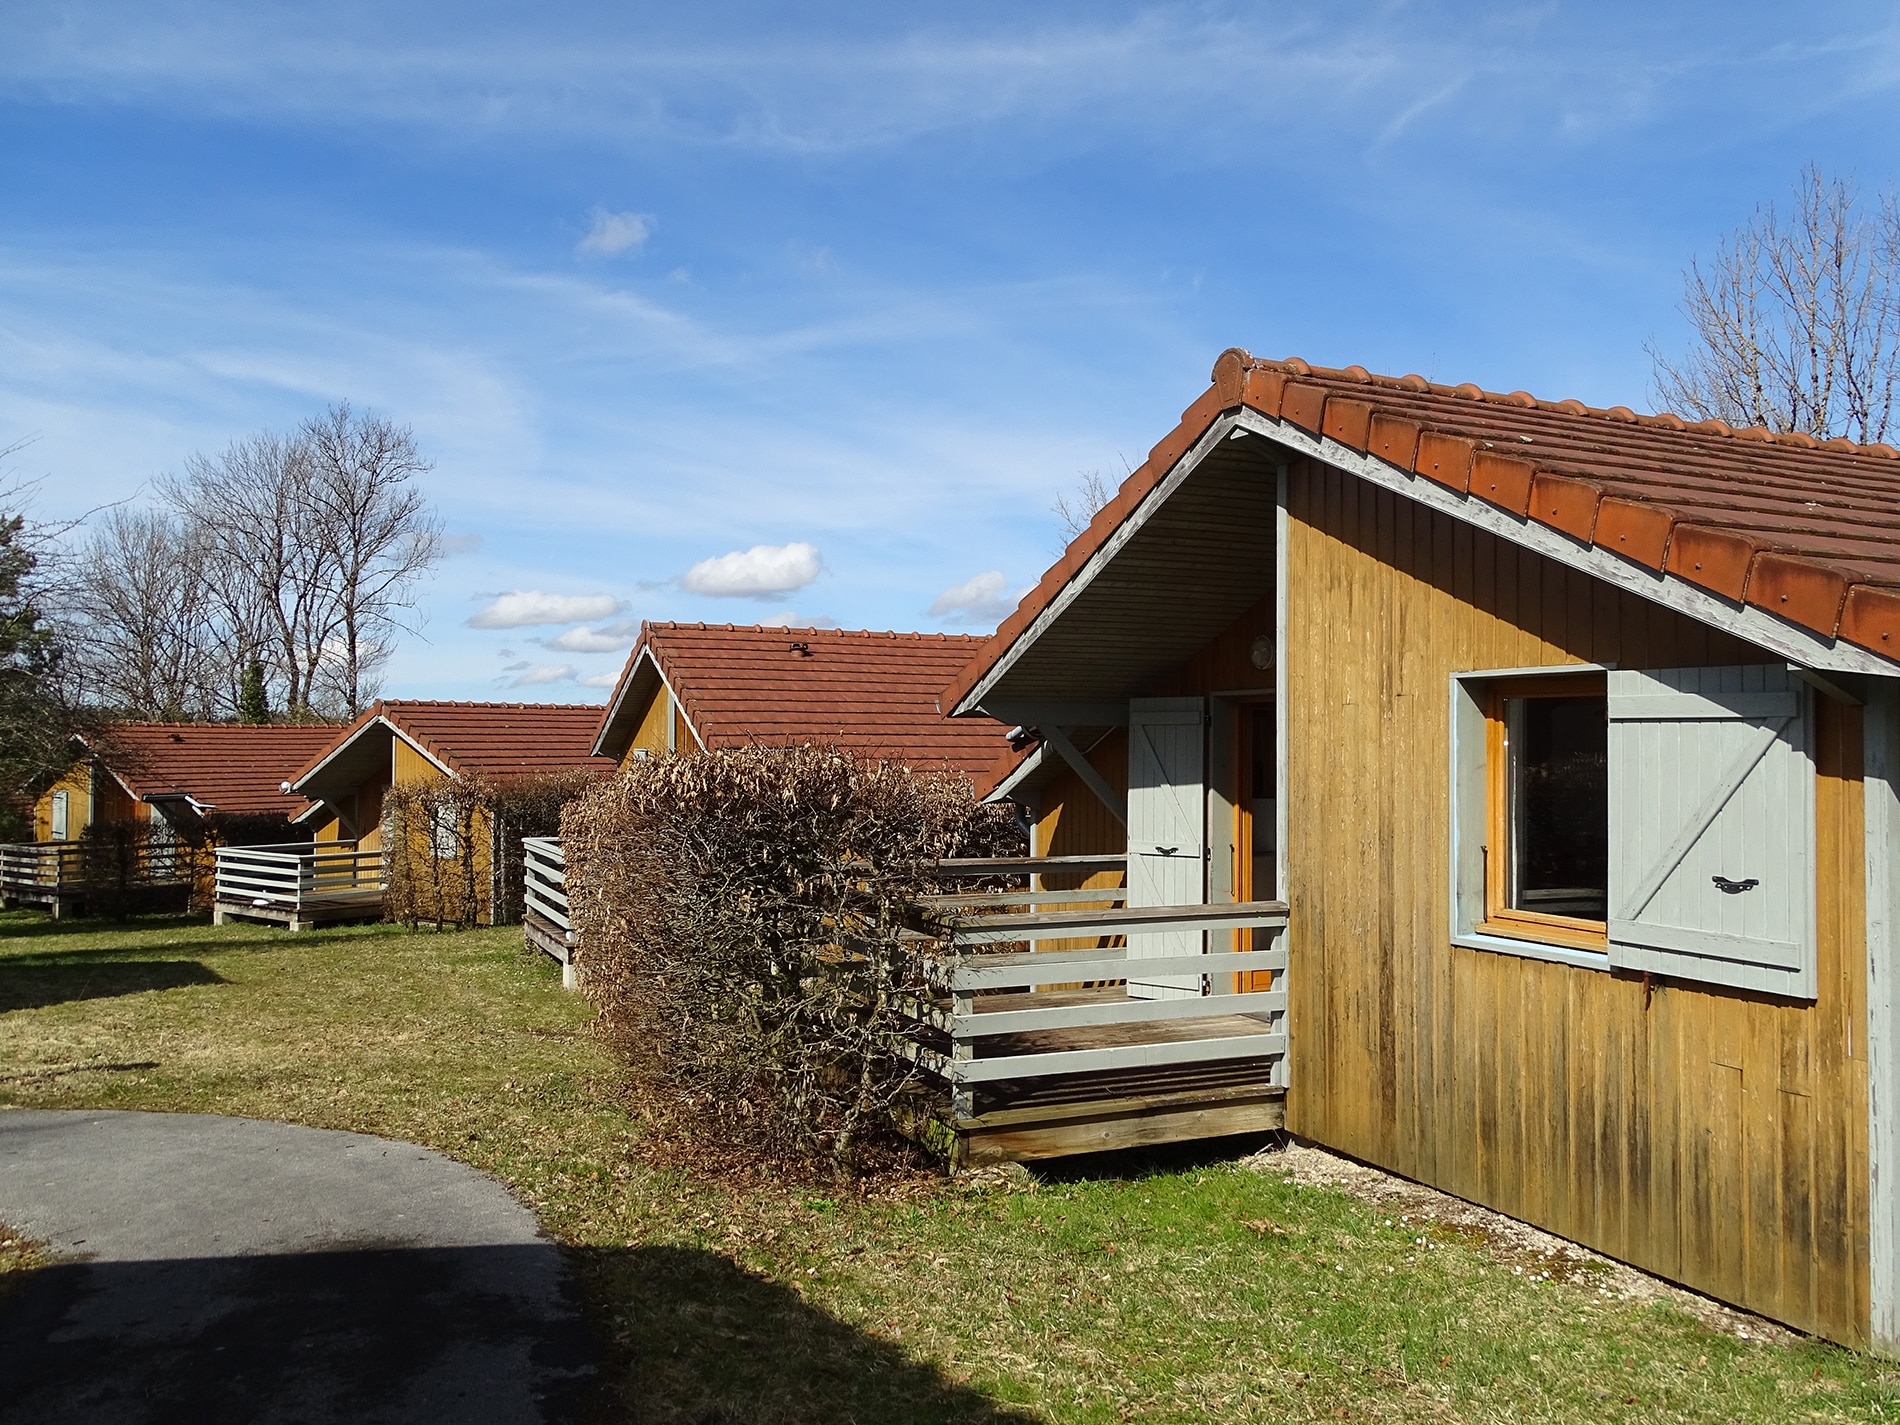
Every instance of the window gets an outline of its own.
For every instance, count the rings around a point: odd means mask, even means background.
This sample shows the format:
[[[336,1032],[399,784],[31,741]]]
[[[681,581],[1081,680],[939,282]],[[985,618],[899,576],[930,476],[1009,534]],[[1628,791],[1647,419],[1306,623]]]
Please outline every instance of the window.
[[[1485,842],[1485,930],[1601,951],[1606,943],[1608,835],[1607,707],[1603,674],[1501,680],[1486,689],[1487,832]]]
[[[1815,823],[1811,691],[1785,664],[1659,670],[1513,670],[1455,675],[1452,687],[1452,940],[1464,946],[1804,998],[1816,994]]]
[[[434,806],[430,813],[432,853],[437,860],[458,860],[461,854],[461,845],[454,809],[443,806]]]

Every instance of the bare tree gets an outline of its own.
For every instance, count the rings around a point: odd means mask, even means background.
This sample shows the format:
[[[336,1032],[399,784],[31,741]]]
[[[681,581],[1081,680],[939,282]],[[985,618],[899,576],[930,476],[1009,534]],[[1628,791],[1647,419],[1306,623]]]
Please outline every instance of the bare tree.
[[[1802,173],[1792,211],[1784,218],[1771,203],[1759,208],[1750,223],[1723,241],[1706,269],[1696,262],[1685,275],[1684,311],[1695,333],[1689,353],[1672,362],[1651,349],[1657,392],[1663,405],[1698,418],[1874,443],[1886,439],[1900,373],[1900,204],[1889,190],[1871,213],[1861,207],[1851,181],[1827,178],[1812,164]]]
[[[1097,469],[1080,472],[1075,490],[1059,493],[1051,506],[1063,526],[1065,547],[1085,530],[1093,518],[1113,497],[1114,493]]]
[[[441,556],[440,524],[411,481],[429,469],[408,429],[340,403],[287,437],[264,433],[235,443],[217,458],[193,456],[182,477],[163,482],[163,492],[181,517],[203,533],[210,551],[206,586],[221,612],[239,686],[253,662],[261,663],[289,716],[356,715],[375,694],[375,677],[421,579]]]
[[[108,509],[73,560],[65,580],[70,659],[87,698],[123,715],[160,721],[209,719],[231,710],[235,679],[227,640],[207,585],[205,547],[169,510]]]
[[[377,667],[386,659],[391,635],[400,627],[401,612],[412,607],[415,586],[442,556],[441,524],[411,481],[433,467],[420,456],[412,432],[372,413],[357,414],[344,402],[304,424],[298,441],[308,465],[307,491],[313,534],[323,547],[329,576],[320,620],[321,644],[309,666],[315,695],[326,695],[352,717],[375,695]]]
[[[283,686],[283,705],[293,718],[310,715],[309,633],[326,575],[326,553],[320,542],[309,537],[309,464],[297,442],[268,432],[235,442],[216,458],[195,454],[187,460],[183,477],[163,480],[161,490],[181,518],[204,538],[210,554],[207,584],[239,642],[255,643],[234,653],[259,655]]]

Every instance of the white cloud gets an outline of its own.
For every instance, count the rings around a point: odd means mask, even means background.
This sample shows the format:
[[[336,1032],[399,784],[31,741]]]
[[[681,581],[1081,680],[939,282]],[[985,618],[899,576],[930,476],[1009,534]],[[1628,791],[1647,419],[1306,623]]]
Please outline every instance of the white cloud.
[[[520,672],[531,667],[531,661],[522,660],[507,664],[501,670],[504,674]],[[505,652],[503,656],[512,657],[513,653]]]
[[[527,626],[572,623],[607,617],[625,610],[625,602],[606,594],[562,595],[531,590],[506,592],[467,620],[468,627],[487,629],[515,628]]]
[[[949,618],[956,622],[995,625],[1014,609],[1022,594],[1008,592],[1008,582],[1000,570],[982,572],[963,583],[944,590],[930,605],[928,612],[931,617]]]
[[[639,635],[641,622],[635,619],[627,619],[593,628],[577,628],[568,630],[544,641],[546,647],[570,652],[593,653],[624,651],[632,647]]]
[[[441,543],[444,555],[453,556],[477,552],[483,547],[483,535],[472,532],[444,534]]]
[[[510,682],[509,687],[537,686],[576,680],[579,671],[569,664],[539,666],[522,673]]]
[[[779,546],[762,545],[704,560],[692,566],[679,582],[685,591],[718,597],[771,598],[801,589],[815,581],[822,570],[820,552],[815,545],[801,541]]]
[[[637,251],[645,242],[652,230],[652,220],[649,216],[630,212],[616,213],[596,207],[591,214],[591,228],[575,247],[578,255],[594,257],[616,256],[629,251]]]
[[[618,683],[619,673],[609,672],[578,679],[578,685],[583,687],[611,689]]]
[[[834,629],[839,626],[837,620],[829,617],[804,615],[793,611],[785,611],[760,620],[760,626],[775,628],[797,628]]]

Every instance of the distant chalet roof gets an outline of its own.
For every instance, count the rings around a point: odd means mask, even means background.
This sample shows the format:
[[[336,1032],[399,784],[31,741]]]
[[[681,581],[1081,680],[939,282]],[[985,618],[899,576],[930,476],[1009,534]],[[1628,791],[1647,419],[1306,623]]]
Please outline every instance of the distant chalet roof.
[[[279,789],[303,765],[334,742],[340,729],[333,725],[172,724],[125,722],[111,724],[97,750],[107,768],[133,796],[146,800],[188,799],[200,809],[230,815],[269,814],[295,816],[306,804],[286,798]]]
[[[629,694],[643,667],[657,670],[675,694],[690,725],[706,748],[827,743],[920,770],[954,769],[972,777],[988,768],[1004,748],[999,725],[985,718],[950,721],[938,710],[937,693],[985,642],[982,636],[655,622],[646,624],[601,722],[597,747],[624,753],[635,732]]]
[[[1788,434],[1580,403],[1430,383],[1420,376],[1376,377],[1361,367],[1322,368],[1297,359],[1269,362],[1232,348],[1217,360],[1209,387],[943,692],[943,707],[954,711],[1222,414],[1245,407],[1667,576],[1788,621],[1817,635],[1900,661],[1900,454],[1892,446]]]
[[[365,735],[382,726],[399,734],[453,775],[498,780],[586,768],[613,770],[612,759],[593,757],[590,748],[602,712],[597,704],[574,705],[389,699],[377,702],[290,779],[299,785]]]

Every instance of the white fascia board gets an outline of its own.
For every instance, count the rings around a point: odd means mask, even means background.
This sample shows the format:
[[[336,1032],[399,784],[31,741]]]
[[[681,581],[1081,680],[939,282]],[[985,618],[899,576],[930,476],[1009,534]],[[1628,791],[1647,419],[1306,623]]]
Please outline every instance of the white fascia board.
[[[1039,742],[1036,748],[1001,782],[989,793],[982,798],[983,803],[995,803],[1013,799],[1014,791],[1039,770],[1047,759],[1050,749],[1046,742]]]
[[[702,751],[707,750],[704,739],[695,725],[694,720],[684,701],[678,697],[663,669],[655,658],[654,664],[670,700],[670,706],[685,723],[695,742]]]
[[[1220,416],[1124,521],[1047,606],[950,712],[949,716],[961,716],[978,710],[984,699],[1009,670],[1064,613],[1174,493],[1198,464],[1232,432],[1236,425],[1232,416]]]
[[[620,712],[626,698],[631,692],[643,662],[652,663],[657,673],[658,669],[657,661],[653,660],[650,647],[643,641],[630,656],[630,663],[619,683],[602,719],[601,727],[589,754],[595,756],[611,755],[602,751],[602,745]]]
[[[679,699],[658,659],[654,655],[650,646],[643,645],[639,651],[634,667],[622,681],[620,695],[609,707],[609,711],[602,723],[602,731],[594,743],[591,755],[599,756],[614,755],[603,751],[602,746],[625,697],[630,692],[642,664],[650,665],[669,701],[669,707],[678,711],[701,750],[705,750],[705,742],[683,701]]]
[[[384,715],[380,715],[364,724],[352,735],[334,747],[308,772],[291,786],[292,792],[302,794],[307,783],[325,771],[333,761],[374,729],[382,728],[408,745],[432,765],[451,777],[459,775],[426,749],[420,746]]]
[[[1308,456],[1631,593],[1809,668],[1900,677],[1900,664],[1853,645],[1822,636],[1751,605],[1733,603],[1677,577],[1654,571],[1620,556],[1407,471],[1377,457],[1244,407],[1231,419],[1235,427],[1263,437],[1297,453]]]
[[[393,734],[446,776],[459,779],[459,773],[420,744],[394,723],[388,723],[386,719],[378,718],[388,725]]]

